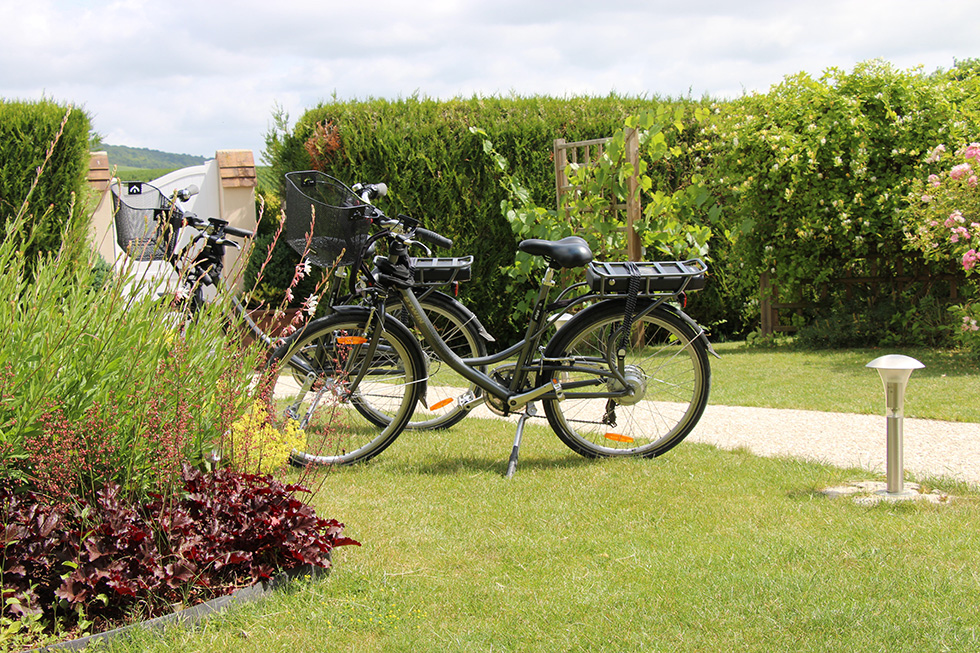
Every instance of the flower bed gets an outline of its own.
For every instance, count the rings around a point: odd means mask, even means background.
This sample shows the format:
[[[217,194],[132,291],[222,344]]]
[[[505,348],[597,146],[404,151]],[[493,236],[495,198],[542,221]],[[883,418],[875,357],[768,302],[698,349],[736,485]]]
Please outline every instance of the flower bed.
[[[317,517],[312,508],[295,497],[306,488],[280,482],[269,476],[244,474],[225,469],[206,472],[187,466],[181,475],[182,489],[172,497],[154,496],[150,502],[138,506],[121,500],[118,486],[111,485],[98,492],[95,502],[55,507],[34,493],[0,492],[4,515],[3,606],[0,640],[29,636],[33,641],[6,642],[21,645],[104,630],[127,622],[170,614],[176,607],[200,603],[304,565],[327,569],[333,547],[360,544],[342,535],[343,524]]]

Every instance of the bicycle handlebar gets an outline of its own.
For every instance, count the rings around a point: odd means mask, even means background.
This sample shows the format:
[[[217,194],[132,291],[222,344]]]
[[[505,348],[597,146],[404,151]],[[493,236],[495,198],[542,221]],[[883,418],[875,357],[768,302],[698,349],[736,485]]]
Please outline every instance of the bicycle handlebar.
[[[367,203],[371,203],[371,200],[380,197],[387,196],[388,188],[385,183],[367,184],[358,183],[353,186],[352,190],[359,194],[361,200]]]
[[[199,187],[191,183],[187,188],[180,190],[176,192],[177,199],[180,201],[185,202],[191,198],[192,196],[197,195],[200,191]]]
[[[183,217],[189,226],[202,231],[207,231],[209,227],[222,234],[242,238],[250,238],[254,236],[254,233],[248,230],[230,226],[226,220],[216,218],[204,219],[199,217],[193,213],[185,213]]]
[[[437,233],[423,228],[416,228],[415,233],[416,237],[438,247],[448,248],[452,246],[453,242],[452,240]]]

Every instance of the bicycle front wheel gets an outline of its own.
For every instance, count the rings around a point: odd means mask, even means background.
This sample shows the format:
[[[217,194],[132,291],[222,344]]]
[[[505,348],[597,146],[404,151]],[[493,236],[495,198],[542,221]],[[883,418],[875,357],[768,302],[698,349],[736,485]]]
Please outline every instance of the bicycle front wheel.
[[[660,306],[635,321],[625,341],[622,332],[625,301],[609,300],[591,307],[556,333],[546,350],[546,358],[563,360],[562,366],[544,370],[538,384],[556,378],[565,388],[565,399],[544,401],[544,410],[551,426],[560,439],[573,450],[586,457],[630,456],[651,457],[661,455],[682,441],[696,425],[707,404],[710,382],[710,369],[706,346],[687,322],[670,309]],[[624,351],[623,374],[626,384],[610,374],[610,361],[618,366],[620,348]],[[609,393],[621,393],[628,390],[624,396],[610,397]],[[636,312],[643,309],[642,301]]]
[[[370,313],[367,309],[347,309],[312,322],[278,349],[269,361],[264,390],[274,408],[273,414],[287,420],[295,420],[305,436],[305,449],[293,451],[292,460],[299,464],[347,464],[365,460],[377,455],[392,443],[406,426],[421,395],[426,376],[425,364],[418,344],[410,332],[394,318],[386,319],[374,354],[368,358],[369,345],[378,326],[368,326]]]

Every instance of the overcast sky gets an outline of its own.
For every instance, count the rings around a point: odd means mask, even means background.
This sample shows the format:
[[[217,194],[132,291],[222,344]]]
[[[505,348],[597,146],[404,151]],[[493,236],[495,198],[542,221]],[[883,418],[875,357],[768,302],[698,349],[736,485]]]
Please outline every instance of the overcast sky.
[[[0,0],[0,96],[6,99],[49,99],[83,106],[107,143],[212,157],[216,149],[253,149],[258,163],[275,106],[284,107],[293,122],[307,109],[329,99],[404,98],[416,93],[429,98],[505,94],[566,96],[584,94],[735,97],[745,92],[764,91],[788,75],[804,71],[816,76],[832,65],[849,70],[858,62],[880,57],[905,70],[921,65],[928,72],[980,55],[980,13],[971,0],[733,0],[628,2],[624,0],[381,0],[339,3],[335,0]]]

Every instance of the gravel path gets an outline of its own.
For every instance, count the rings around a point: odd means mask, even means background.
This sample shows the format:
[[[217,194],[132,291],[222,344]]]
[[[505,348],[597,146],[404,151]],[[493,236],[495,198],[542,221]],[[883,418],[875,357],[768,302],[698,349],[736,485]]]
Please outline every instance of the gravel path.
[[[881,473],[886,471],[886,419],[884,415],[876,416],[794,410],[720,406],[709,405],[699,424],[686,440],[708,443],[727,449],[743,447],[760,456],[788,456],[823,462],[842,467],[858,467]],[[931,477],[946,476],[980,486],[980,424],[905,418],[903,426],[905,473]]]
[[[760,456],[788,456],[830,464],[840,467],[856,467],[882,474],[886,473],[886,419],[883,412],[880,416],[798,410],[709,405],[695,429],[685,441],[708,443],[726,449],[743,447]],[[906,418],[903,425],[903,450],[906,479],[910,473],[918,477],[949,477],[980,486],[980,424]],[[473,410],[473,416],[488,418],[495,417],[485,406]]]
[[[757,455],[794,457],[845,467],[856,467],[883,474],[886,470],[886,419],[884,415],[866,415],[783,409],[709,405],[698,424],[686,441],[701,442],[728,449],[743,447]],[[980,424],[905,418],[903,426],[904,471],[919,477],[948,477],[980,486]],[[457,388],[430,388],[430,397],[455,396],[460,392]],[[473,417],[495,418],[488,408],[481,405],[473,410]]]

